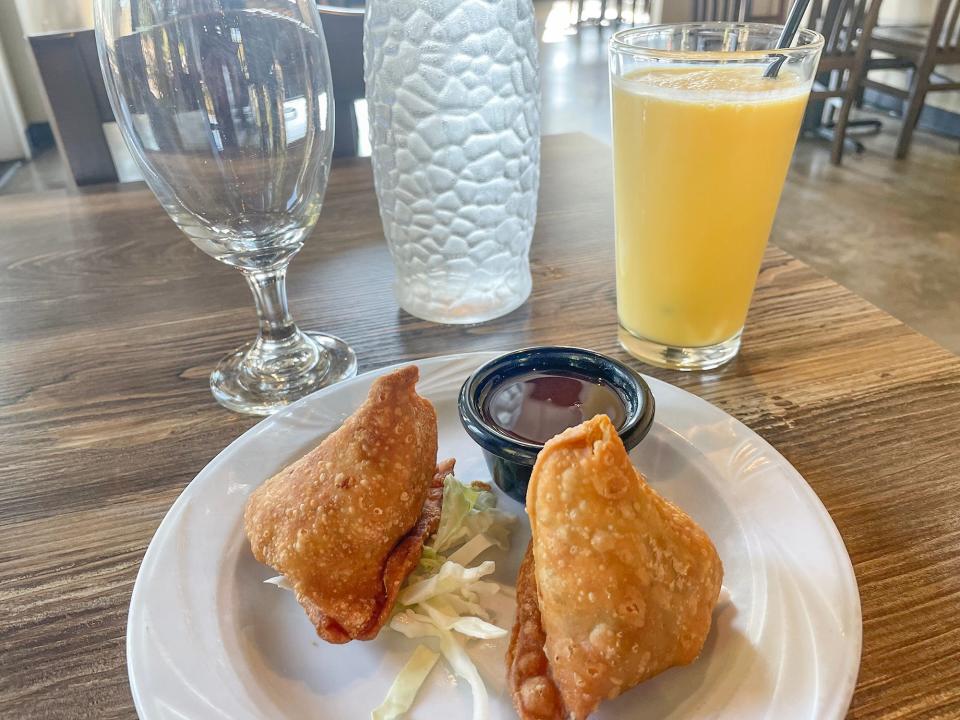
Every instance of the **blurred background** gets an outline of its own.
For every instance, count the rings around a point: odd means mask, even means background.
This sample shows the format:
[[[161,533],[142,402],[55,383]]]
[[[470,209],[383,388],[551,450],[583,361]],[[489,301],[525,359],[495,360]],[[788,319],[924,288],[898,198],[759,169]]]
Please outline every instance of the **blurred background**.
[[[782,199],[772,241],[953,351],[960,353],[960,20],[960,0],[814,0],[808,24],[828,32],[827,58],[813,96]],[[104,95],[92,34],[92,12],[90,0],[0,0],[0,194],[79,191],[98,182],[135,181],[140,178],[123,145]],[[583,132],[610,144],[606,46],[613,31],[630,25],[700,19],[737,19],[778,23],[786,11],[787,0],[535,0],[540,46],[543,133]],[[337,109],[337,155],[367,154],[361,44],[363,2],[320,2],[333,65]],[[850,122],[843,127],[846,106]]]

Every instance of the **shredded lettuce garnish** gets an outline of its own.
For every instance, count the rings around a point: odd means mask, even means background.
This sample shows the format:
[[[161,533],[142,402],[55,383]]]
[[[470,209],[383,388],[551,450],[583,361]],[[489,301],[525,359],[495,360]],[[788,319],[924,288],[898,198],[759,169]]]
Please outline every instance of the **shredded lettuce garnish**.
[[[440,650],[453,672],[467,681],[470,686],[473,700],[473,720],[486,720],[489,716],[489,695],[474,663],[461,643],[451,631],[440,628],[428,618],[408,610],[394,616],[389,626],[409,638],[439,637]]]
[[[263,582],[266,584],[270,584],[274,585],[279,588],[284,590],[293,591],[293,588],[287,580],[285,576],[281,575],[267,579]]]
[[[417,693],[424,682],[440,656],[423,645],[418,645],[413,654],[395,679],[383,703],[377,708],[372,711],[371,720],[398,720],[409,710],[412,705]]]
[[[410,638],[431,638],[439,641],[439,649],[451,670],[469,684],[473,700],[473,720],[487,720],[489,716],[489,695],[476,666],[468,653],[466,644],[471,639],[491,640],[506,637],[507,631],[492,622],[491,614],[484,604],[485,600],[502,590],[498,583],[483,579],[495,572],[495,563],[489,560],[470,566],[483,552],[494,546],[507,549],[512,516],[496,509],[496,496],[483,486],[463,484],[451,475],[445,478],[440,522],[436,533],[425,547],[418,566],[408,579],[399,595],[390,627]]]
[[[449,556],[448,561],[463,566],[471,562],[478,556],[488,548],[498,544],[487,535],[482,533],[470,539],[457,550]]]
[[[487,490],[463,484],[451,475],[445,480],[440,524],[429,545],[437,553],[442,554],[466,542],[479,534],[486,534],[492,543],[505,550],[508,546],[509,527],[512,517],[496,509],[496,496]]]
[[[466,593],[473,594],[475,584],[479,584],[481,579],[495,571],[495,563],[491,561],[486,561],[475,567],[467,568],[450,561],[446,561],[435,574],[407,585],[399,594],[397,599],[398,605],[412,606],[434,597],[454,593]],[[471,599],[466,594],[465,599]]]
[[[443,500],[438,530],[424,548],[418,564],[398,596],[389,627],[410,638],[435,641],[451,670],[470,685],[473,701],[473,720],[489,720],[489,696],[478,670],[466,649],[470,639],[490,640],[506,637],[507,631],[494,623],[485,602],[504,588],[498,583],[483,579],[495,572],[495,563],[490,559],[471,566],[478,557],[492,546],[507,550],[513,517],[496,508],[497,497],[482,485],[465,485],[450,474],[444,481]],[[381,706],[372,712],[370,720],[397,720],[407,711],[438,656],[421,644],[395,680]],[[265,581],[286,589],[291,589],[283,576]]]

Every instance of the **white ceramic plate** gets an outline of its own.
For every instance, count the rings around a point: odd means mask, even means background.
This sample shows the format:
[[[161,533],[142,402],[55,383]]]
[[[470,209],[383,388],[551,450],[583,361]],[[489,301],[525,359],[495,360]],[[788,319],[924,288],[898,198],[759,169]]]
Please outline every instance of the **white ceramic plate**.
[[[703,400],[663,382],[647,378],[658,403],[654,428],[631,456],[659,492],[685,509],[712,536],[724,564],[729,601],[718,608],[701,658],[691,666],[672,669],[604,705],[595,718],[723,718],[828,719],[844,717],[855,685],[861,646],[860,604],[854,574],[840,535],[822,504],[797,471],[774,449],[745,426]],[[375,641],[333,646],[320,641],[292,595],[261,582],[275,573],[254,561],[243,532],[242,511],[249,492],[335,429],[361,403],[373,379],[388,368],[322,390],[256,425],[218,455],[188,486],[164,519],[145,555],[132,596],[127,635],[128,670],[134,699],[141,720],[278,719],[347,720],[369,718],[416,644],[386,628]],[[459,388],[469,373],[496,353],[477,353],[422,360],[419,391],[438,407],[440,455],[457,457],[457,476],[464,480],[489,478],[479,449],[462,430],[455,407]],[[471,718],[470,693],[441,663],[435,667],[409,716],[414,720]],[[516,717],[504,688],[504,641],[472,645],[491,694],[493,720]],[[520,516],[510,553],[493,554],[499,581],[512,585],[530,532],[520,505],[501,495],[501,507]],[[496,619],[509,628],[513,608],[505,606]]]

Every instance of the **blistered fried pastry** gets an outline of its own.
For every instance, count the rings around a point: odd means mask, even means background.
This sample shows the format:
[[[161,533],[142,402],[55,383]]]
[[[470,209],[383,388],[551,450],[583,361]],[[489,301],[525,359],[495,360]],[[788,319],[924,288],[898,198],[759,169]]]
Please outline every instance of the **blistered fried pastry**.
[[[611,421],[602,414],[547,441],[537,460],[528,489],[527,506],[532,528],[531,557],[533,585],[541,627],[536,627],[537,615],[528,608],[530,593],[518,587],[518,615],[526,624],[514,629],[516,647],[527,646],[528,653],[511,652],[510,682],[517,708],[523,720],[564,717],[584,720],[604,701],[671,667],[692,662],[699,655],[709,630],[722,579],[722,565],[711,540],[691,518],[656,493],[632,465]],[[559,715],[541,714],[533,701],[551,697],[551,683],[560,699]],[[537,632],[542,632],[543,661],[538,663],[535,653]]]
[[[552,678],[545,650],[546,638],[542,623],[537,592],[531,543],[526,552],[519,571],[516,586],[516,617],[507,654],[508,682],[515,706],[522,720],[565,720],[567,714],[555,683]]]
[[[245,528],[255,557],[284,575],[322,638],[333,643],[372,639],[386,622],[400,585],[418,562],[424,541],[435,531],[439,521],[443,477],[452,467],[452,462],[437,468],[437,416],[431,403],[415,393],[418,369],[412,365],[376,380],[362,406],[313,450],[265,482],[249,498],[245,512]]]

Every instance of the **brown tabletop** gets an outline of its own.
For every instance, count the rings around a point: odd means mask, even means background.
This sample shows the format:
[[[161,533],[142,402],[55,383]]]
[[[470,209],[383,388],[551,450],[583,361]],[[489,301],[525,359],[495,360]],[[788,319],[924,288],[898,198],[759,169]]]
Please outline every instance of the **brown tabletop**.
[[[960,359],[775,247],[767,252],[739,358],[716,372],[684,374],[638,366],[616,344],[610,156],[608,148],[578,135],[544,139],[540,211],[533,251],[534,293],[522,309],[477,328],[431,325],[399,311],[391,294],[391,264],[383,241],[368,161],[343,161],[333,171],[321,222],[290,270],[291,307],[302,326],[333,332],[353,344],[362,370],[432,355],[550,343],[576,344],[604,351],[711,401],[765,437],[799,469],[829,509],[852,557],[861,593],[864,637],[862,663],[850,717],[960,717]],[[59,193],[6,197],[0,203],[0,718],[134,718],[126,674],[124,644],[126,613],[139,562],[164,513],[194,475],[228,443],[257,421],[217,407],[208,390],[207,376],[217,359],[256,332],[252,301],[239,275],[192,248],[141,184],[71,195]]]

